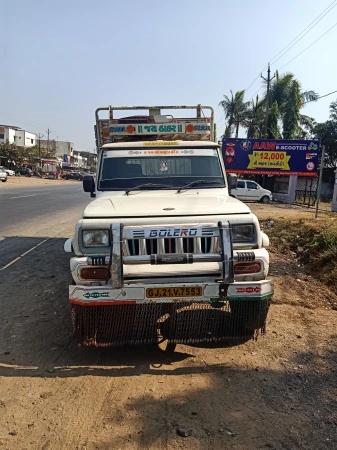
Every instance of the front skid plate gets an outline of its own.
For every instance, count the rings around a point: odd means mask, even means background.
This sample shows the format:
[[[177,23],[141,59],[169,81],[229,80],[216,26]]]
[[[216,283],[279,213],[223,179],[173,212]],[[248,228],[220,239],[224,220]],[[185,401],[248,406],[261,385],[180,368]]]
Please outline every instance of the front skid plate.
[[[117,346],[151,344],[159,343],[166,340],[171,343],[195,344],[202,342],[223,342],[230,339],[246,339],[255,338],[260,334],[265,332],[266,322],[269,306],[269,299],[257,299],[253,298],[243,301],[235,299],[213,303],[207,302],[148,303],[124,305],[112,303],[102,306],[90,306],[79,304],[71,304],[72,312],[73,330],[80,342],[87,346]]]
[[[179,284],[164,285],[153,284],[138,286],[140,285],[127,285],[120,289],[112,289],[111,287],[101,286],[94,287],[69,285],[69,299],[71,303],[86,306],[133,304],[192,302],[209,302],[220,297],[219,292],[220,283],[209,283],[203,284],[189,283]],[[226,298],[238,300],[241,299],[268,299],[272,297],[273,293],[273,283],[270,279],[256,282],[239,282],[228,285]],[[153,298],[153,292],[162,292],[166,288],[174,288],[178,290],[174,292],[181,292],[181,288],[191,288],[184,290],[186,297],[163,297]],[[193,296],[193,292],[198,292],[191,290],[196,287],[202,288],[201,295]],[[152,296],[147,296],[151,289]]]

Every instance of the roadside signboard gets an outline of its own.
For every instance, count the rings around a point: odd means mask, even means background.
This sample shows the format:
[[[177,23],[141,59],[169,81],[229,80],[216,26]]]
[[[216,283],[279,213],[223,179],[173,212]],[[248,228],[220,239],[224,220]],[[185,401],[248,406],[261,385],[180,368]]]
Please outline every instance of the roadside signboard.
[[[238,174],[273,175],[284,175],[317,176],[318,159],[319,151],[319,141],[313,140],[293,140],[247,139],[223,138],[222,147],[222,152],[227,172],[233,172]]]

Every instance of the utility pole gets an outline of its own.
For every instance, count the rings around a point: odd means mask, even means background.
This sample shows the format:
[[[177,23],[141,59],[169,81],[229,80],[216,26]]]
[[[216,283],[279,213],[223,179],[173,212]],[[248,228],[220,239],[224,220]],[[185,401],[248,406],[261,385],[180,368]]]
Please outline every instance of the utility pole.
[[[324,168],[325,152],[325,145],[323,145],[322,148],[321,158],[320,167],[319,178],[317,190],[316,199],[315,219],[317,219],[318,215],[319,204],[320,200],[321,189],[323,173]]]
[[[269,103],[270,103],[269,99],[270,87],[270,82],[275,78],[275,74],[271,79],[270,76],[270,64],[268,63],[267,79],[261,75],[261,79],[262,77],[267,83],[267,95],[266,102],[267,100],[266,108],[265,127],[265,138],[267,138],[268,132],[268,126],[269,108]]]
[[[335,183],[333,192],[332,207],[332,212],[337,212],[337,169],[336,167],[335,174]]]
[[[39,154],[40,159],[41,157],[41,138],[45,135],[41,135],[40,132],[37,136],[38,140]]]
[[[47,132],[46,130],[48,137],[47,143],[47,147],[48,157],[49,155],[49,149],[50,151],[49,146],[49,136],[51,132],[52,131],[48,128]]]

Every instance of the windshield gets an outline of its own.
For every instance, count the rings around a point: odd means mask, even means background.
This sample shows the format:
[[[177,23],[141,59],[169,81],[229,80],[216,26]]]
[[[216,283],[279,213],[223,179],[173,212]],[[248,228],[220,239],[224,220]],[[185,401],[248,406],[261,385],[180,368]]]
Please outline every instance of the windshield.
[[[98,187],[99,190],[127,190],[139,186],[139,190],[148,189],[155,189],[155,185],[162,185],[161,188],[174,189],[182,187],[197,181],[202,180],[202,188],[225,187],[225,182],[219,159],[218,152],[213,148],[202,149],[189,147],[184,149],[180,147],[179,149],[160,149],[152,148],[148,150],[139,149],[129,150],[111,150],[104,152],[101,165]],[[200,189],[201,184],[197,184],[191,188]]]

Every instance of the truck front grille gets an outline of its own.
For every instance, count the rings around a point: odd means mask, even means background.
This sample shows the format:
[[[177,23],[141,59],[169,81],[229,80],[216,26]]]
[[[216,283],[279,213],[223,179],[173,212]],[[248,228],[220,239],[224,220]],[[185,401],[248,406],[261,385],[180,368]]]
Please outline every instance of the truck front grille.
[[[132,256],[158,254],[181,253],[207,254],[208,253],[219,253],[220,251],[218,242],[218,238],[212,237],[207,238],[205,237],[199,237],[195,238],[171,238],[165,239],[161,238],[157,239],[132,239],[124,241],[124,256]]]

